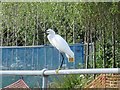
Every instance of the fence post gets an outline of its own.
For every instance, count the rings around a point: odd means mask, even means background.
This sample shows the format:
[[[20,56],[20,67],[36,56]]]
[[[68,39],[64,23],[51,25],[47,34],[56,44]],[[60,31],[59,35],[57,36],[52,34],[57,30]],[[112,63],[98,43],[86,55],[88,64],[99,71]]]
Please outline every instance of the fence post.
[[[48,78],[48,76],[44,75],[43,74],[42,82],[42,86],[43,90],[47,88]]]
[[[42,86],[43,90],[46,88],[47,88],[48,79],[48,75],[44,75],[44,73],[47,69],[46,68],[42,70]]]

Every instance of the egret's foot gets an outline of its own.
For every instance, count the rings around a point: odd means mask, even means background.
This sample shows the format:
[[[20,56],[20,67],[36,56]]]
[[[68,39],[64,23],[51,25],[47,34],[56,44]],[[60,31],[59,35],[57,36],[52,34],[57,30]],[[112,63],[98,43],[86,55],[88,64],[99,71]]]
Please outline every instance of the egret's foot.
[[[59,67],[56,71],[57,75],[60,69]]]
[[[59,71],[59,70],[57,68],[56,73],[57,75]]]

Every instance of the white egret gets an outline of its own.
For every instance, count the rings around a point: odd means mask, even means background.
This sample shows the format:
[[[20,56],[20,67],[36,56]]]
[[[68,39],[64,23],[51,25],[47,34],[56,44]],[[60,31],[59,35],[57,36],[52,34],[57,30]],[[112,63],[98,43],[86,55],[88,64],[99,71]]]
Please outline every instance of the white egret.
[[[48,36],[47,37],[50,43],[61,52],[62,58],[63,58],[59,67],[58,70],[60,70],[62,66],[64,59],[64,57],[62,53],[65,53],[66,57],[67,57],[69,62],[74,62],[74,54],[72,50],[70,48],[68,44],[60,35],[56,34],[55,34],[54,30],[50,29],[47,30]]]

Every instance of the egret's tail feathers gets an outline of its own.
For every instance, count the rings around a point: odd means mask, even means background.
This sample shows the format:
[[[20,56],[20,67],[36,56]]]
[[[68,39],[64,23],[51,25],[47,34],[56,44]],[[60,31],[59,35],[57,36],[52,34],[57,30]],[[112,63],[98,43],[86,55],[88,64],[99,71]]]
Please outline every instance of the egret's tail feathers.
[[[69,63],[70,62],[74,62],[74,58],[68,58]]]

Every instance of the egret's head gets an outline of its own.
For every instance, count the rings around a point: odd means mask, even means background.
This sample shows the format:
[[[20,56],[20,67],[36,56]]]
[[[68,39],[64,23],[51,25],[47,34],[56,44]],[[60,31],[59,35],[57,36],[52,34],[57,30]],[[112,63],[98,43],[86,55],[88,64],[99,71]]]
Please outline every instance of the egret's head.
[[[55,34],[54,30],[50,29],[48,29],[47,32],[49,34]]]

